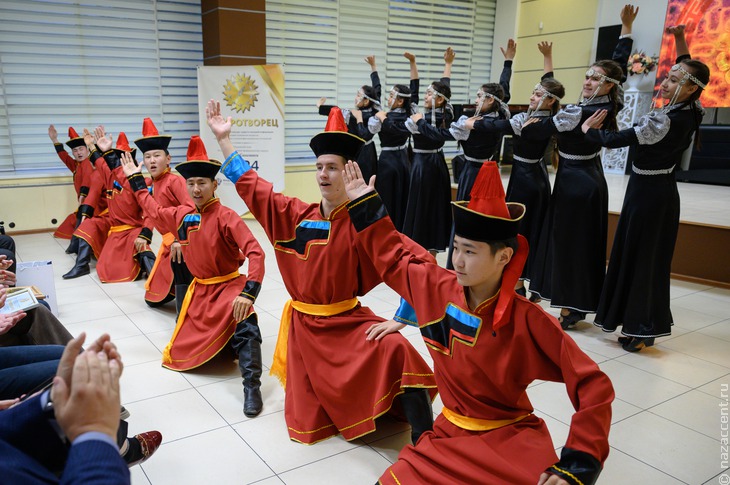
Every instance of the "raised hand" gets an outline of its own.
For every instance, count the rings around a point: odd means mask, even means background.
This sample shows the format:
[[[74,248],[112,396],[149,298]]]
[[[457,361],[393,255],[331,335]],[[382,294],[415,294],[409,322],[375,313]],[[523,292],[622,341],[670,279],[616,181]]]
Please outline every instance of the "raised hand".
[[[501,51],[506,60],[513,60],[516,54],[517,44],[513,39],[508,39],[508,41],[506,49],[501,47],[500,48]]]
[[[108,151],[112,148],[112,142],[111,135],[107,136],[103,125],[100,125],[95,128],[94,132],[96,140],[96,144],[103,154]]]
[[[665,30],[665,32],[676,36],[684,36],[686,27],[683,23],[679,25],[673,26],[668,26]]]
[[[93,134],[86,128],[84,128],[82,134],[85,144],[90,151],[94,146],[95,142],[95,138]]]
[[[453,62],[455,58],[456,54],[452,47],[448,47],[444,53],[444,61],[449,64],[453,63]]]
[[[414,63],[416,60],[416,56],[413,54],[407,51],[403,53],[403,56],[410,61],[408,62]]]
[[[537,44],[538,49],[543,56],[551,56],[552,54],[552,42],[542,41]]]
[[[224,118],[221,114],[220,103],[212,99],[207,102],[206,113],[207,123],[217,140],[228,138],[230,134],[232,125],[232,117]]]
[[[352,161],[348,161],[343,172],[343,180],[345,183],[345,189],[349,199],[354,200],[364,195],[375,191],[375,182],[376,176],[373,175],[368,184],[364,179],[361,171],[357,163]]]
[[[364,58],[365,62],[367,62],[370,66],[373,71],[376,70],[376,59],[374,55],[369,55]]]
[[[620,17],[622,22],[622,25],[631,28],[633,23],[637,16],[640,8],[631,4],[626,4],[622,9],[620,13]]]
[[[123,169],[125,176],[129,177],[142,171],[142,167],[136,165],[130,153],[124,151],[121,155],[121,165]]]
[[[58,143],[58,134],[53,124],[51,124],[48,129],[48,133],[49,137],[53,143]]]
[[[316,107],[319,108],[323,105],[324,105],[327,99],[326,97],[321,97],[316,103]]]

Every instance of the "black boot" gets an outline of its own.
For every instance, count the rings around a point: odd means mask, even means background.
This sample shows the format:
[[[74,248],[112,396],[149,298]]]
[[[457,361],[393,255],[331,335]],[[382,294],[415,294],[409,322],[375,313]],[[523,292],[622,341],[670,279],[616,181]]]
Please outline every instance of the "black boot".
[[[433,426],[433,414],[430,397],[427,389],[413,388],[406,388],[404,393],[400,395],[401,402],[404,413],[412,429],[411,434],[412,444],[415,445],[421,435],[426,431],[432,430]]]
[[[261,411],[263,406],[263,402],[260,389],[261,383],[262,367],[261,344],[257,341],[252,339],[241,345],[238,352],[239,362],[239,366],[243,378],[244,398],[244,414],[248,417],[256,417]]]
[[[73,279],[90,273],[90,267],[89,265],[92,254],[92,250],[89,244],[85,240],[78,238],[78,252],[75,266],[67,273],[62,276],[63,279]]]
[[[71,240],[69,245],[65,251],[66,254],[78,253],[79,238],[75,236],[72,236]]]
[[[188,289],[188,284],[175,284],[175,298],[176,312],[179,317],[181,310],[186,293]]]
[[[148,279],[151,274],[155,263],[155,255],[150,251],[143,251],[137,255],[138,260],[141,268],[143,272],[147,275]]]

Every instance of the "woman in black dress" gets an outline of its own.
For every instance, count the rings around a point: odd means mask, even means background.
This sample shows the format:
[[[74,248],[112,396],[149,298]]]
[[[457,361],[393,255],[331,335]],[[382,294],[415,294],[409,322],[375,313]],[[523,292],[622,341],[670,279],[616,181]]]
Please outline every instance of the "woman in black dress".
[[[653,345],[655,338],[670,335],[673,322],[670,306],[670,281],[671,263],[678,231],[680,204],[674,171],[681,161],[683,152],[689,147],[702,119],[703,111],[698,99],[709,81],[710,72],[707,66],[699,61],[691,59],[684,37],[684,25],[666,29],[674,34],[677,48],[677,63],[662,82],[659,95],[668,103],[662,109],[653,111],[641,118],[636,126],[616,132],[591,128],[601,124],[606,112],[599,111],[584,122],[582,128],[587,140],[611,148],[638,145],[614,240],[607,272],[594,324],[611,333],[621,326],[623,336],[619,340],[624,350],[634,352]]]
[[[627,4],[621,11],[622,33],[611,60],[596,61],[586,72],[581,99],[577,105],[568,105],[551,118],[551,123],[536,123],[522,127],[522,136],[526,141],[543,139],[547,135],[556,135],[559,152],[559,163],[548,212],[539,241],[533,255],[533,273],[530,277],[530,291],[539,297],[551,301],[551,306],[561,308],[560,324],[565,329],[584,319],[587,313],[596,313],[605,275],[608,204],[608,191],[600,158],[601,144],[585,139],[580,125],[596,111],[606,110],[605,125],[610,129],[616,130],[616,115],[623,105],[623,94],[620,89],[632,44],[630,37],[631,27],[639,9]]]
[[[499,133],[503,135],[508,134],[513,135],[513,162],[506,194],[507,201],[522,203],[527,209],[520,223],[520,234],[526,238],[530,247],[536,246],[549,204],[550,192],[550,183],[543,157],[553,136],[547,134],[541,139],[534,139],[527,143],[521,136],[523,126],[535,123],[550,123],[550,116],[556,114],[560,106],[560,99],[566,94],[563,85],[552,77],[552,43],[542,42],[537,45],[544,58],[544,74],[540,82],[534,88],[531,96],[528,111],[520,113],[507,120],[479,117],[471,118],[465,123],[466,128],[472,130],[477,134]],[[524,280],[530,278],[533,257],[529,255],[516,289],[516,293],[526,296]]]
[[[378,160],[377,171],[376,188],[397,230],[402,232],[404,223],[408,194],[408,190],[410,175],[410,165],[408,153],[408,144],[411,133],[405,126],[406,120],[417,111],[417,104],[419,84],[415,55],[405,51],[404,56],[410,62],[410,87],[398,83],[391,89],[388,99],[389,112],[380,111],[370,118],[368,126],[371,132],[379,135],[381,144],[381,152]]]
[[[372,67],[370,76],[372,85],[363,85],[358,91],[355,97],[355,109],[341,109],[349,132],[367,141],[359,153],[357,161],[367,181],[377,170],[377,153],[373,141],[374,135],[368,128],[369,119],[377,112],[381,110],[381,86],[374,55],[365,57],[365,61]],[[325,105],[326,98],[322,97],[317,103],[320,115],[328,116],[333,105]]]
[[[403,233],[434,254],[445,250],[448,245],[452,222],[451,203],[451,188],[450,179],[442,148],[447,138],[441,132],[449,127],[454,118],[450,103],[451,93],[450,85],[451,69],[455,55],[454,50],[449,47],[444,54],[445,66],[441,80],[432,82],[427,90],[424,105],[425,114],[416,113],[406,120],[405,125],[412,135],[414,145]],[[419,131],[422,125],[436,129]],[[416,94],[415,102],[419,101]]]

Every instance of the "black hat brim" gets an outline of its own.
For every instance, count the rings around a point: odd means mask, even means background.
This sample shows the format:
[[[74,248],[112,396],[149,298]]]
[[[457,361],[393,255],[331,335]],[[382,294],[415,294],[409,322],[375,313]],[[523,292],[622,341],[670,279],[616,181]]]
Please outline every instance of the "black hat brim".
[[[67,141],[66,145],[72,149],[78,147],[82,146],[86,146],[85,142],[83,137],[76,137],[78,138],[73,138]]]
[[[310,142],[310,146],[316,157],[328,154],[340,155],[347,160],[356,160],[361,149],[365,142],[362,138],[347,132],[333,131],[322,132],[314,136]]]
[[[116,148],[111,149],[121,158],[121,157],[123,153],[127,153],[125,150],[123,150]],[[131,154],[132,158],[136,160],[136,154],[137,150],[136,148],[132,148],[128,153],[129,153]]]
[[[134,141],[135,144],[139,149],[141,153],[144,153],[151,150],[167,150],[170,143],[172,137],[169,135],[154,135],[156,136],[143,137],[138,139]]]
[[[213,179],[215,179],[221,167],[221,163],[216,160],[210,160],[206,161],[202,160],[192,160],[180,163],[174,168],[186,179],[196,177],[203,177]]]
[[[483,214],[468,208],[468,201],[452,202],[455,234],[466,239],[483,242],[500,241],[506,240],[517,236],[521,220],[525,212],[525,205],[518,203],[506,203],[510,214],[510,219]]]

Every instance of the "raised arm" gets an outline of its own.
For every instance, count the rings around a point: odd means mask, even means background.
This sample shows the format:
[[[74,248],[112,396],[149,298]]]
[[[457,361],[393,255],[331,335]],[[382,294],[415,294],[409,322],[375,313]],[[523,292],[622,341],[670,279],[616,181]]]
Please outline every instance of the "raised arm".
[[[456,54],[454,50],[449,46],[444,53],[444,68],[442,78],[450,79],[451,77],[452,67]]]
[[[58,156],[65,165],[73,172],[75,171],[76,167],[75,160],[68,154],[63,146],[63,144],[59,142],[57,130],[55,129],[54,125],[50,125],[48,131],[49,137],[53,143]]]
[[[633,44],[633,39],[631,38],[632,30],[632,25],[638,14],[639,8],[627,3],[621,10],[620,15],[622,26],[621,34],[612,56],[612,60],[618,62],[622,69],[623,75],[621,81],[625,82],[627,75],[627,64]]]
[[[374,89],[376,94],[375,99],[380,101],[382,93],[381,82],[377,71],[376,60],[374,54],[369,56],[365,57],[365,61],[370,65],[371,69],[370,77],[371,79],[371,84]]]
[[[553,77],[553,67],[552,46],[552,42],[542,41],[537,44],[538,49],[543,56],[544,66],[543,74],[542,79]]]
[[[503,100],[506,104],[511,99],[510,84],[512,72],[512,66],[514,58],[516,54],[517,44],[513,39],[508,39],[507,47],[505,48],[500,47],[501,50],[505,59],[502,71],[500,75],[499,84],[503,88],[505,95]]]
[[[688,45],[686,41],[685,34],[685,25],[681,24],[680,25],[667,27],[666,32],[671,34],[674,36],[675,42],[677,61],[679,62],[681,59],[690,57],[690,53]]]

